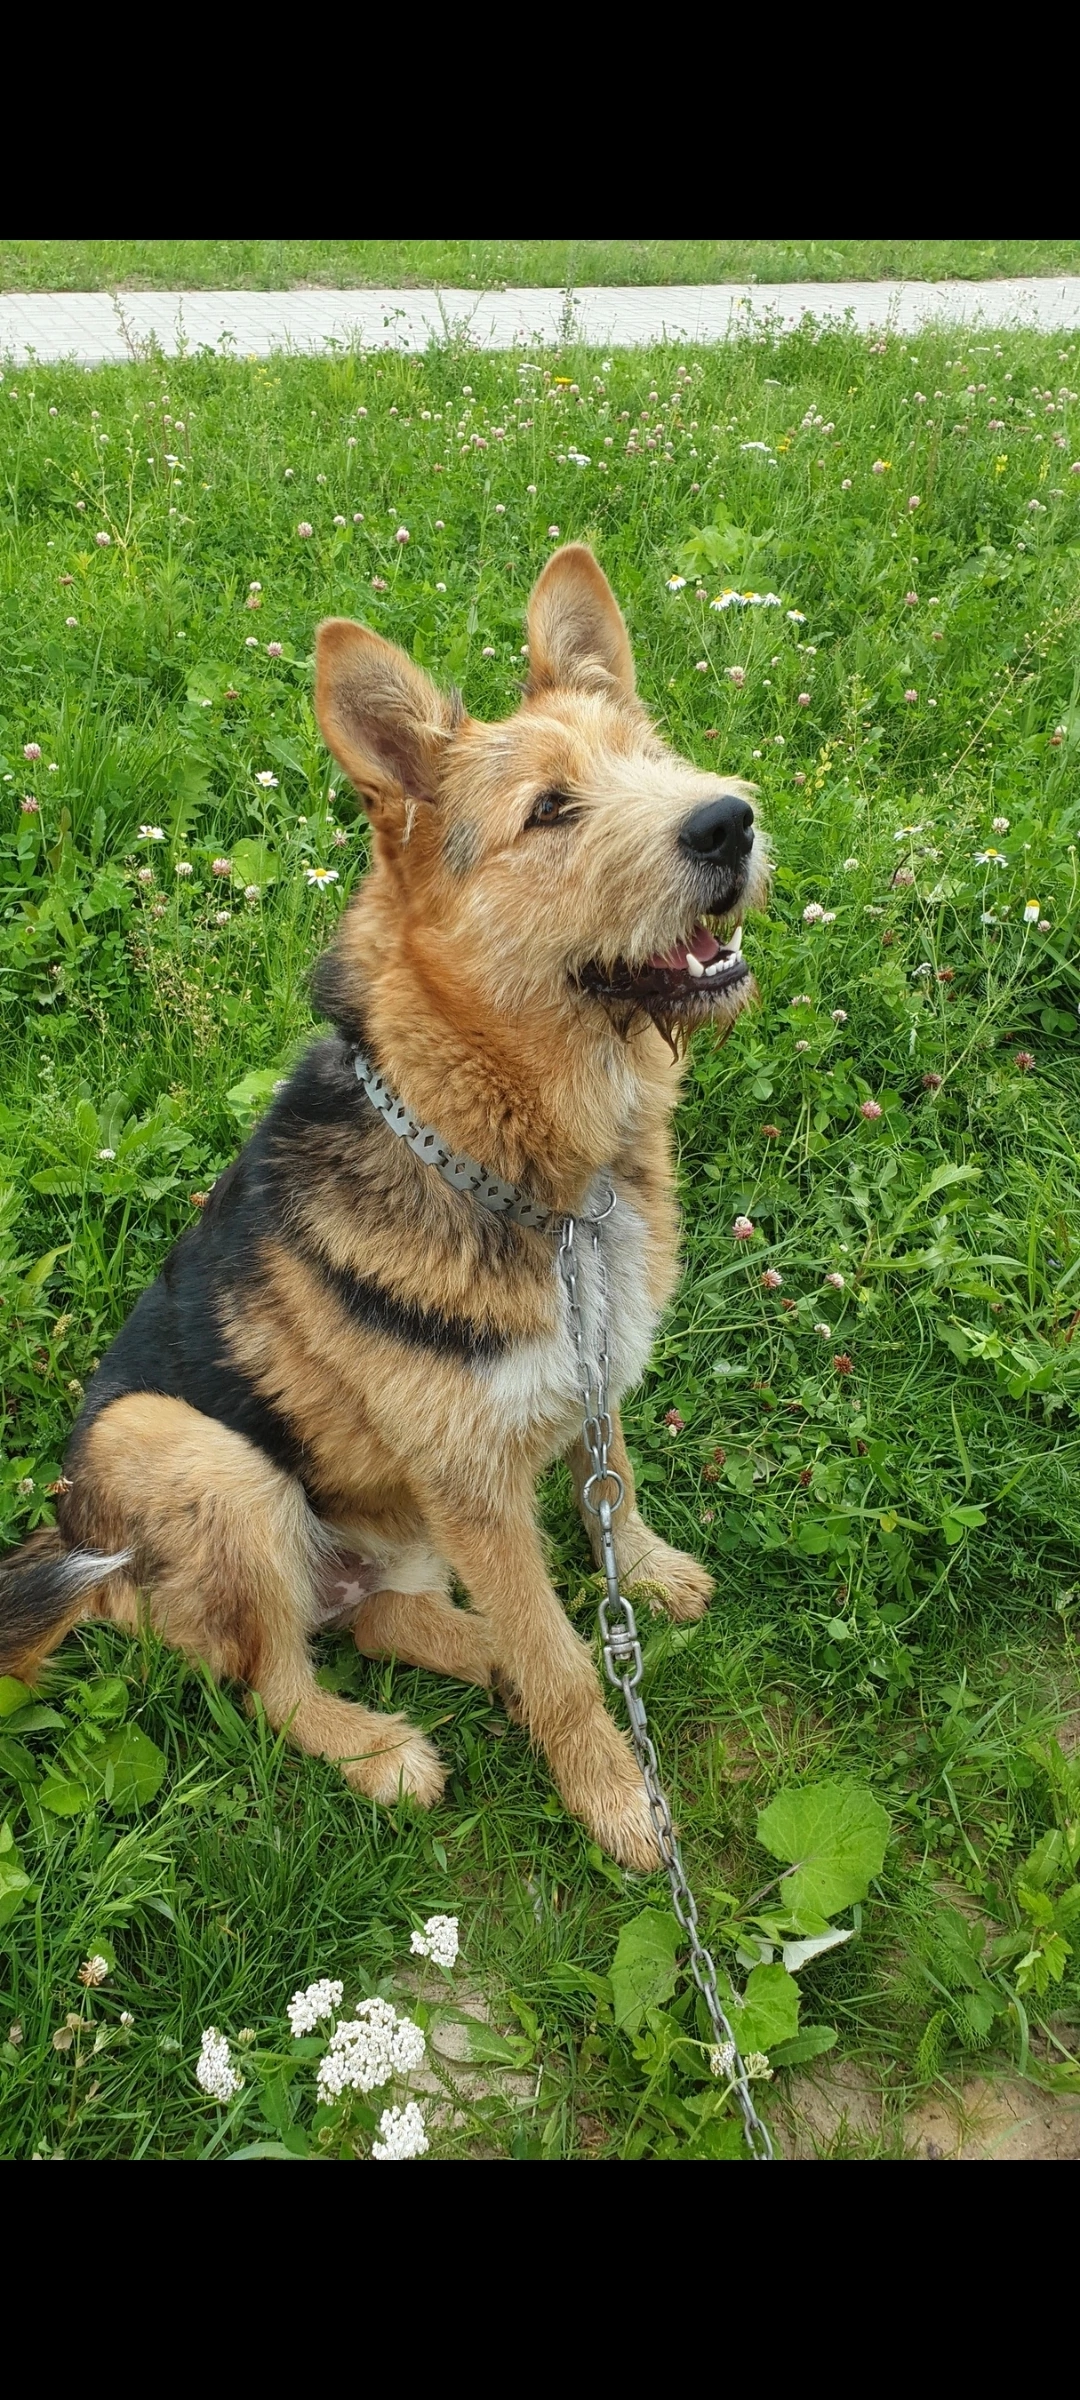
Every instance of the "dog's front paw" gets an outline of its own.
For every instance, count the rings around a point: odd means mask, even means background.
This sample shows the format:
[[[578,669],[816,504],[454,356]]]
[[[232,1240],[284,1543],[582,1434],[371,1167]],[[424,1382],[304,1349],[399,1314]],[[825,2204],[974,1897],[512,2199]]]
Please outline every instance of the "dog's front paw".
[[[623,1866],[646,1873],[662,1864],[644,1786],[628,1738],[619,1732],[599,1703],[596,1712],[579,1731],[572,1745],[552,1758],[562,1796],[569,1810],[581,1820],[600,1847]]]
[[[339,1759],[344,1776],[354,1789],[385,1805],[393,1805],[401,1796],[411,1797],[421,1806],[431,1807],[442,1797],[447,1773],[434,1746],[403,1716],[368,1716],[363,1731],[363,1746],[356,1755]]]
[[[648,1596],[676,1622],[685,1623],[700,1619],[707,1609],[714,1587],[712,1577],[699,1562],[651,1536],[648,1548],[626,1573],[627,1586],[636,1582],[648,1586]]]

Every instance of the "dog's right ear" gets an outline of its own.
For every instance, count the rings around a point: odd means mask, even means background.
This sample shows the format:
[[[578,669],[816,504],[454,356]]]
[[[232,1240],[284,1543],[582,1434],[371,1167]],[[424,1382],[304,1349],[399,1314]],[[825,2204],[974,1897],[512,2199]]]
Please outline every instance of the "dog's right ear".
[[[352,620],[333,619],[322,622],[316,636],[316,714],[324,740],[359,792],[374,818],[400,813],[411,803],[435,801],[439,789],[441,751],[462,717],[461,702],[445,697],[401,650]]]

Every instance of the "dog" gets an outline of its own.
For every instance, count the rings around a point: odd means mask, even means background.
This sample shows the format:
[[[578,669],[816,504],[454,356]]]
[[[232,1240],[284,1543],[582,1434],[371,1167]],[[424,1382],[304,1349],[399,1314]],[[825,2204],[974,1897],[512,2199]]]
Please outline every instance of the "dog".
[[[528,680],[517,712],[495,725],[473,719],[395,647],[357,622],[330,619],[318,629],[316,703],[321,732],[370,817],[372,863],[315,973],[315,1004],[337,1030],[309,1050],[134,1310],[88,1386],[66,1457],[55,1528],[36,1533],[0,1572],[0,1667],[33,1682],[50,1648],[85,1614],[135,1628],[145,1611],[162,1638],[257,1692],[269,1721],[375,1801],[437,1802],[445,1779],[436,1749],[404,1716],[378,1713],[319,1687],[308,1644],[320,1626],[349,1626],[358,1649],[501,1690],[546,1757],[567,1808],[615,1860],[644,1871],[658,1862],[644,1788],[628,1742],[605,1709],[597,1668],[554,1593],[535,1516],[536,1478],[559,1455],[569,1462],[580,1504],[591,1463],[558,1241],[562,1221],[603,1213],[610,1351],[611,1463],[625,1490],[612,1524],[619,1576],[647,1580],[674,1620],[698,1619],[712,1590],[704,1568],[654,1535],[640,1516],[616,1403],[644,1371],[658,1318],[677,1281],[677,1220],[669,1127],[688,1035],[700,1024],[726,1031],[756,991],[740,950],[743,913],[765,901],[769,865],[746,784],[697,770],[662,741],[637,696],[629,637],[612,591],[590,550],[570,544],[547,561],[528,602]],[[520,1213],[496,1213],[397,1135],[403,1120],[521,1196]],[[596,1311],[589,1242],[581,1242],[581,1307]],[[598,1556],[596,1515],[582,1509]]]

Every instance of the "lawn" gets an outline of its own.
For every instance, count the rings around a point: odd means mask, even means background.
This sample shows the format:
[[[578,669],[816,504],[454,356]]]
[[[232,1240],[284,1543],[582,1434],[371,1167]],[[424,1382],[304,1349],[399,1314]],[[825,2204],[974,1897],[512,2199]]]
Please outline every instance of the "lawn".
[[[0,240],[0,290],[215,289],[448,285],[452,287],[635,285],[698,283],[968,278],[1080,274],[1080,243],[1065,241],[529,241],[24,241]]]
[[[668,737],[696,761],[753,777],[779,860],[772,910],[746,930],[763,997],[721,1050],[699,1039],[678,1121],[687,1272],[625,1422],[652,1521],[712,1565],[718,1598],[700,1627],[646,1623],[646,1695],[707,1933],[744,2046],[769,2058],[757,2098],[782,2138],[813,2075],[870,2097],[869,2129],[822,2137],[827,2155],[903,2156],[916,2103],[1006,2071],[1053,2097],[1077,2092],[1080,1793],[1075,1608],[1080,1578],[1080,972],[1077,968],[1080,547],[1077,347],[1028,334],[901,341],[809,326],[782,340],[766,327],[714,351],[480,357],[452,344],[424,355],[27,370],[0,385],[5,484],[0,725],[3,1532],[10,1545],[49,1516],[67,1429],[92,1366],[313,1028],[306,978],[364,864],[364,823],[320,746],[310,700],[312,629],[323,612],[360,613],[488,716],[514,706],[528,586],[559,537],[592,541],[626,609],[645,693]],[[449,1979],[430,1965],[412,2006],[434,2043],[431,2154],[552,2158],[737,2156],[739,2133],[678,1965],[663,1881],[624,1877],[565,1816],[542,1766],[488,1695],[323,1644],[324,1676],[424,1724],[452,1766],[447,1802],[431,1817],[373,1812],[157,1642],[100,1628],[71,1637],[39,1693],[0,1684],[1,2151],[78,2158],[364,2153],[374,2118],[361,2100],[314,2110],[318,2032],[292,2039],[284,2003],[313,1977],[400,1999],[411,1934],[434,1912],[459,1917],[464,1957]],[[561,1470],[542,1500],[560,1589],[586,1626],[596,1594]],[[207,2026],[234,2045],[219,2100],[194,2077]]]

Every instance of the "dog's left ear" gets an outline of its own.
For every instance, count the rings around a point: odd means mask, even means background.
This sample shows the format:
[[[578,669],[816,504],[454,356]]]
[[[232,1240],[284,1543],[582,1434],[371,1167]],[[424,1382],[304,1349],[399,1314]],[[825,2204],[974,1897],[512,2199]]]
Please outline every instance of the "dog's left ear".
[[[395,819],[413,802],[435,800],[439,791],[441,755],[448,738],[462,717],[461,703],[444,696],[401,650],[354,621],[330,618],[319,626],[316,638],[316,713],[323,738],[358,790],[375,822]]]
[[[594,555],[583,545],[573,543],[556,552],[544,567],[531,595],[527,615],[530,669],[528,694],[563,688],[601,691],[615,689],[628,696],[635,692],[634,666],[625,625],[613,593]]]

